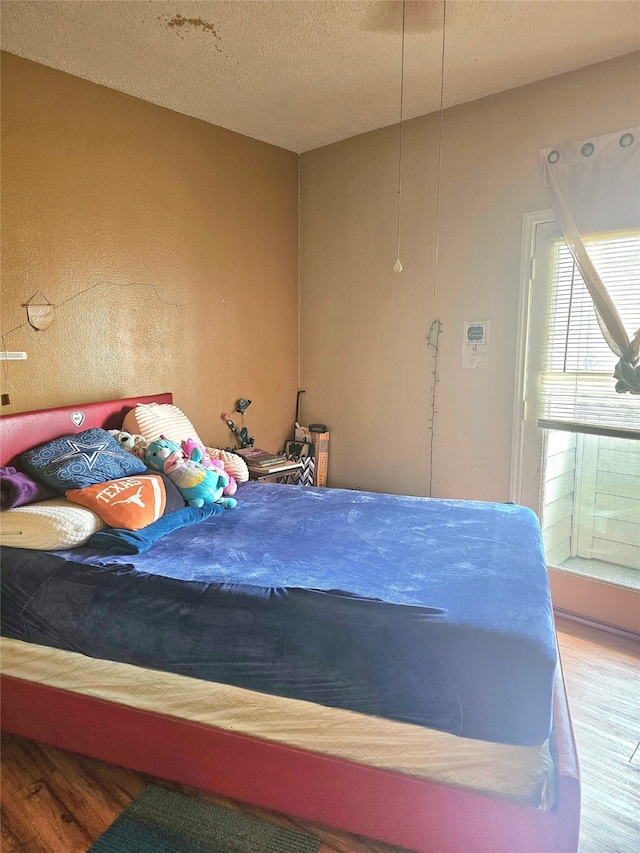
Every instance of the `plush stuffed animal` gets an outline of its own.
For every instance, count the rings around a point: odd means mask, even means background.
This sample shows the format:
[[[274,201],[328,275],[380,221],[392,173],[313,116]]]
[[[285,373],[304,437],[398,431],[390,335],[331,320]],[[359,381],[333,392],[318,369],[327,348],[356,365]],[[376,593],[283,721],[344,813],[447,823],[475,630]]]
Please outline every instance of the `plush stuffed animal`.
[[[192,438],[182,442],[182,449],[186,456],[192,460],[198,462],[208,469],[216,471],[217,473],[226,475],[229,481],[228,485],[224,488],[223,492],[225,496],[233,496],[237,490],[237,484],[235,478],[226,470],[224,462],[220,459],[215,459],[210,456],[204,445]]]
[[[220,503],[226,508],[234,508],[238,502],[233,498],[223,496],[223,489],[228,483],[228,477],[222,476],[194,461],[186,458],[181,448],[176,444],[163,437],[150,443],[145,450],[144,461],[148,467],[165,473],[179,489],[188,505],[201,507],[205,503]]]
[[[113,429],[108,431],[118,442],[123,449],[144,459],[144,453],[146,442],[145,438],[139,434],[132,434],[126,431]]]

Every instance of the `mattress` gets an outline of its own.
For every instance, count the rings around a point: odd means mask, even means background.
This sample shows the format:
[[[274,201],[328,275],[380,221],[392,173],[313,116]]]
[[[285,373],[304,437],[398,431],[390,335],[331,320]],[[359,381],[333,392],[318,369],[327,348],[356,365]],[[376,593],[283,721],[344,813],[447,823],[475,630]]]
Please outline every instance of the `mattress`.
[[[163,538],[141,555],[108,557],[86,547],[53,553],[3,548],[2,634],[29,642],[271,695],[432,729],[458,736],[521,746],[540,746],[550,735],[556,646],[547,576],[538,521],[532,511],[514,505],[428,499],[247,482],[238,490],[239,507]]]
[[[464,738],[431,729],[215,683],[114,662],[92,659],[80,654],[5,638],[0,638],[0,655],[3,674],[147,711],[153,712],[335,757],[494,796],[536,808],[550,809],[554,804],[555,772],[548,742],[539,747],[506,745]]]

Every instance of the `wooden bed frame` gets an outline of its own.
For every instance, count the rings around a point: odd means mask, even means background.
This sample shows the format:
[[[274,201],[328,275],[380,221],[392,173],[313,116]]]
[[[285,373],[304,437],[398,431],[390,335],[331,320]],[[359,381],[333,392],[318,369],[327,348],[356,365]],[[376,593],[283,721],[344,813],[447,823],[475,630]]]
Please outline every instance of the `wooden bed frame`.
[[[577,756],[562,674],[558,666],[554,698],[554,726],[558,773],[556,803],[552,810],[546,811],[424,780],[153,713],[11,677],[1,676],[2,728],[11,733],[255,805],[425,853],[576,853],[579,847],[580,787]],[[0,465],[12,464],[19,453],[42,442],[91,427],[119,428],[127,411],[138,402],[172,402],[171,394],[164,394],[8,415],[1,418]]]

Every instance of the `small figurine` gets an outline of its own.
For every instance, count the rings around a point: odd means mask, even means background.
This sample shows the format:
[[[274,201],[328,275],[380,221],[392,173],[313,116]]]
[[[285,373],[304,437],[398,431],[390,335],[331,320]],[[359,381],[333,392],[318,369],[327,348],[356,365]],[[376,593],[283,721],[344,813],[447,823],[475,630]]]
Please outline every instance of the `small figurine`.
[[[241,448],[253,447],[255,438],[253,436],[249,437],[247,428],[243,426],[241,430],[238,430],[234,422],[233,422],[228,414],[222,412],[221,417],[227,424],[229,428],[236,438]]]

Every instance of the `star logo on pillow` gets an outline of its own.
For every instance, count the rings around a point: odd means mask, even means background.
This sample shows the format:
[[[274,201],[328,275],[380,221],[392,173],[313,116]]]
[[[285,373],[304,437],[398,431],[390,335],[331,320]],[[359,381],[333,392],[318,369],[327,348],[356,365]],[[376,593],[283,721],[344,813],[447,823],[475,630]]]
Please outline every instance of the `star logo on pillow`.
[[[96,444],[89,444],[68,440],[66,441],[72,448],[68,453],[57,456],[58,462],[74,457],[80,456],[85,459],[90,470],[99,462],[101,455],[105,455],[118,458],[119,455],[107,449],[107,442],[103,442]]]
[[[127,475],[142,473],[145,469],[144,462],[138,457],[123,450],[113,437],[102,428],[91,428],[80,433],[62,436],[23,454],[24,463],[28,471],[32,471],[36,479],[50,486],[55,491],[71,488],[78,488],[99,482],[103,482]]]

